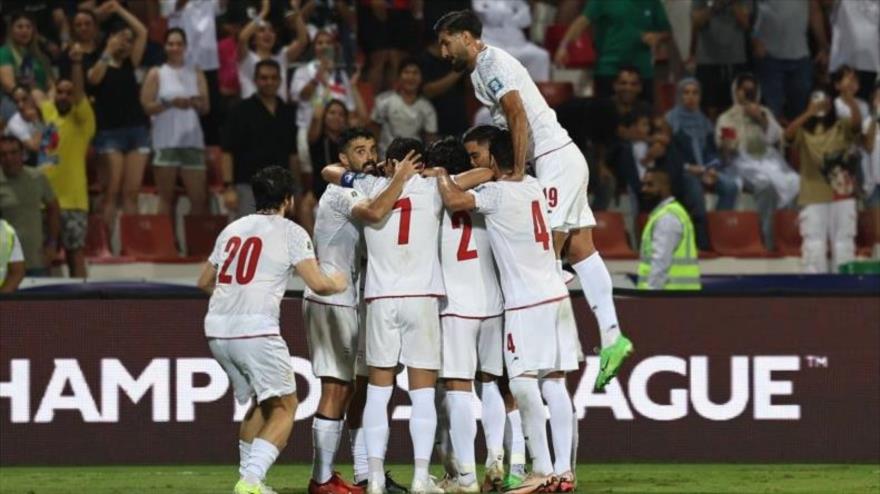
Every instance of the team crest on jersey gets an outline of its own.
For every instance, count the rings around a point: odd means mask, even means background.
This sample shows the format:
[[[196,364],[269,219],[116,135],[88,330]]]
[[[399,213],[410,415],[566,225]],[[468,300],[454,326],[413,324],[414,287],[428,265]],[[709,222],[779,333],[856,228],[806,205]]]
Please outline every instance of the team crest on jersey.
[[[498,78],[494,78],[488,82],[487,86],[492,93],[494,95],[498,93],[503,87],[503,85],[501,82]]]

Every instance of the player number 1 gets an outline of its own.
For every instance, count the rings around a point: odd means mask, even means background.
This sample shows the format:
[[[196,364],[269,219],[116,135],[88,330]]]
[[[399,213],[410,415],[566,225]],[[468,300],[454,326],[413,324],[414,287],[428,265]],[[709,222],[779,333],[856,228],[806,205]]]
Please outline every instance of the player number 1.
[[[541,208],[541,203],[536,200],[531,202],[531,207],[535,241],[540,244],[542,244],[543,250],[549,250],[550,237],[545,225]]]
[[[409,238],[410,222],[412,206],[411,199],[407,197],[408,198],[402,198],[396,201],[393,209],[401,209],[398,236],[398,245],[408,245]]]

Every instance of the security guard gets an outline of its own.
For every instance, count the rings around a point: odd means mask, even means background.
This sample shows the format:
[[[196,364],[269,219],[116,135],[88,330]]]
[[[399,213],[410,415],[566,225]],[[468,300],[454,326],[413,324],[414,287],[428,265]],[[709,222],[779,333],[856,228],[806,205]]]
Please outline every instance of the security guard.
[[[642,192],[648,201],[654,201],[658,204],[652,211],[642,234],[638,275],[638,288],[658,290],[699,290],[701,287],[696,244],[693,224],[686,210],[671,194],[670,180],[667,171],[660,169],[651,169],[645,173],[642,183]]]

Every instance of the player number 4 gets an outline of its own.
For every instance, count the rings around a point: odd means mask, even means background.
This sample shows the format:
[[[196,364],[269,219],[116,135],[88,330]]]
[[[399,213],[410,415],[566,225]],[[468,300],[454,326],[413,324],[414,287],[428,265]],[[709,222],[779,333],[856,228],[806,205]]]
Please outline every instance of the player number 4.
[[[235,282],[240,285],[245,285],[251,282],[255,275],[262,248],[262,240],[258,237],[249,237],[242,242],[241,237],[235,236],[230,238],[226,245],[225,250],[227,256],[220,273],[218,277],[218,283],[223,284],[230,284],[233,280],[233,276],[227,272],[233,262],[237,260],[235,272]]]
[[[542,244],[543,250],[549,250],[550,240],[550,235],[546,228],[544,221],[540,202],[536,200],[537,201],[532,201],[531,206],[535,241],[540,244]]]
[[[514,343],[513,338],[511,333],[507,333],[507,350],[512,353],[516,353],[516,348]]]

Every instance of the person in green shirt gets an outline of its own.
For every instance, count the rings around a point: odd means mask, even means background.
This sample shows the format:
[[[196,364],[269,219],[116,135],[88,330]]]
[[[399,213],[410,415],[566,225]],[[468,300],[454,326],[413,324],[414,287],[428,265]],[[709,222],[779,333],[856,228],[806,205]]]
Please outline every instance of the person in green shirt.
[[[6,121],[16,110],[15,106],[10,97],[13,90],[17,85],[48,92],[52,84],[51,67],[49,60],[37,45],[37,33],[34,20],[26,13],[21,12],[11,15],[6,43],[0,47],[0,89],[2,89],[2,103],[0,103],[0,114]]]
[[[578,37],[589,25],[593,25],[593,37],[597,55],[594,80],[594,92],[597,97],[610,97],[613,92],[613,81],[621,65],[634,65],[638,68],[643,79],[644,98],[649,101],[653,101],[653,48],[670,37],[670,27],[665,9],[660,0],[590,0],[582,13],[570,25],[558,48],[554,58],[557,64],[564,65],[568,57],[567,46]]]

